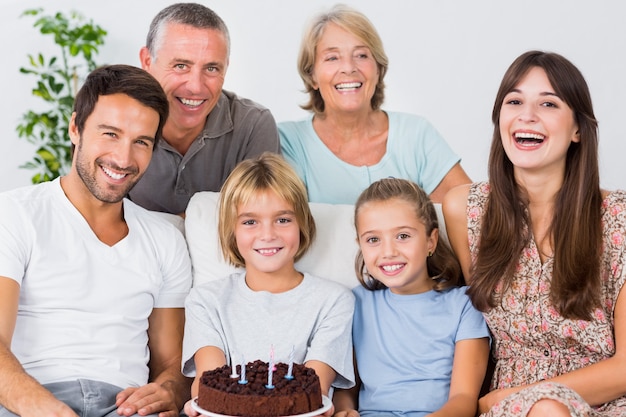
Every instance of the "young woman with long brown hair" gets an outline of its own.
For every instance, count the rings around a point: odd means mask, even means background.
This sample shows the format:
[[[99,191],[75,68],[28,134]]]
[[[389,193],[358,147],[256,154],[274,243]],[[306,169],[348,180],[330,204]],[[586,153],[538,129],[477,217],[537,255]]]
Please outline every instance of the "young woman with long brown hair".
[[[587,85],[580,71],[569,61],[557,54],[531,50],[517,58],[506,72],[497,95],[492,116],[494,131],[489,161],[489,181],[455,188],[444,199],[444,210],[448,234],[470,287],[468,292],[475,306],[484,313],[494,339],[493,353],[496,363],[490,393],[480,399],[478,409],[487,416],[621,416],[626,414],[626,318],[626,296],[619,296],[626,277],[626,193],[622,191],[607,192],[600,188],[597,126]]]

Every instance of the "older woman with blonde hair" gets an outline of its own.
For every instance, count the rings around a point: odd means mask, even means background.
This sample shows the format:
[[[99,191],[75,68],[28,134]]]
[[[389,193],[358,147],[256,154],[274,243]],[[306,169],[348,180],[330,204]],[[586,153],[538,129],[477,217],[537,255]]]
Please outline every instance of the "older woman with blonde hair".
[[[381,39],[373,25],[362,13],[344,5],[337,5],[313,19],[303,37],[298,60],[298,69],[310,99],[302,108],[311,111],[312,115],[301,121],[279,123],[282,152],[306,184],[310,201],[353,204],[362,190],[376,180],[390,176],[414,181],[428,193],[433,201],[439,202],[451,187],[471,182],[460,165],[460,159],[450,148],[433,126],[425,118],[405,113],[384,111],[380,108],[384,100],[384,78],[389,64]]]

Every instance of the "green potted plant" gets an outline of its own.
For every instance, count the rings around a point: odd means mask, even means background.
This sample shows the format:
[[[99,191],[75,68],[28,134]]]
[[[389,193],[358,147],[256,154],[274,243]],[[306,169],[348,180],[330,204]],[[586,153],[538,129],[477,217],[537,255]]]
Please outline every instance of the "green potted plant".
[[[19,167],[37,171],[32,177],[33,184],[48,181],[67,173],[71,165],[71,144],[68,134],[69,122],[73,108],[75,94],[83,77],[97,66],[94,58],[99,52],[98,48],[103,44],[107,32],[90,20],[86,21],[80,13],[72,11],[67,15],[60,12],[53,15],[43,15],[43,8],[27,10],[21,15],[38,17],[33,26],[38,29],[42,35],[51,35],[60,50],[60,57],[52,56],[48,58],[41,53],[28,54],[29,66],[20,68],[20,72],[36,77],[36,85],[32,90],[33,95],[45,101],[47,109],[41,112],[30,110],[26,111],[16,129],[19,137],[27,140],[36,146],[35,154],[32,160]]]

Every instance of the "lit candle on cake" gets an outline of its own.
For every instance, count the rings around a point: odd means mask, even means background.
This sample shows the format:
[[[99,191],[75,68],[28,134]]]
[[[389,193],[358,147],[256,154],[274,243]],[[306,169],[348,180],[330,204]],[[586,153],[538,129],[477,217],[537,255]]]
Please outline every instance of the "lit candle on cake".
[[[241,371],[240,369],[241,375],[240,380],[237,382],[240,384],[247,384],[247,381],[245,376],[246,370],[246,366],[243,354],[241,360]]]
[[[293,368],[293,362],[295,350],[295,345],[292,345],[292,347],[291,351],[289,355],[288,363],[288,371],[285,377],[287,379],[293,379],[293,374],[292,376]]]

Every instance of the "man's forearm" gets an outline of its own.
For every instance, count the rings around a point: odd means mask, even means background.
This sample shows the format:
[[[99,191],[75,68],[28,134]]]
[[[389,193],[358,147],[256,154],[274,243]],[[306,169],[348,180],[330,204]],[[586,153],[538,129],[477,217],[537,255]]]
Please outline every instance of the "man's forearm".
[[[165,369],[152,381],[162,386],[172,392],[175,398],[176,403],[179,409],[182,409],[183,405],[190,399],[191,385],[193,378],[185,377],[181,372],[179,366],[172,366],[166,369]]]
[[[28,408],[33,409],[34,400],[39,404],[59,404],[58,400],[45,388],[36,380],[25,371],[17,359],[13,354],[4,344],[0,343],[0,404],[7,409],[18,415],[26,415],[23,411]],[[47,406],[41,406],[43,409]]]

